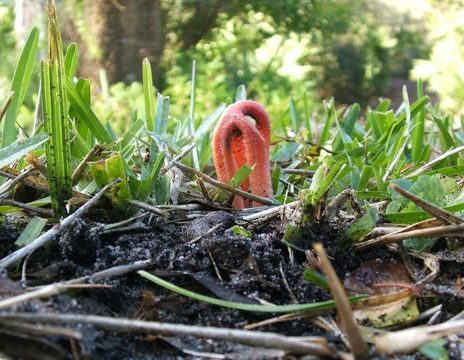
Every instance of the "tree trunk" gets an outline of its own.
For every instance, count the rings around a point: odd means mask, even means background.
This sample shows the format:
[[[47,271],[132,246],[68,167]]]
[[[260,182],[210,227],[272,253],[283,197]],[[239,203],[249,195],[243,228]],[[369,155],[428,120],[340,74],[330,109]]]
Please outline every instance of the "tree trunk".
[[[122,81],[128,83],[142,80],[142,60],[146,57],[150,60],[155,84],[160,90],[161,84],[160,63],[164,47],[162,32],[160,0],[84,0],[85,10],[91,32],[99,49],[99,55],[97,61],[97,66],[106,70],[107,76],[110,83]]]

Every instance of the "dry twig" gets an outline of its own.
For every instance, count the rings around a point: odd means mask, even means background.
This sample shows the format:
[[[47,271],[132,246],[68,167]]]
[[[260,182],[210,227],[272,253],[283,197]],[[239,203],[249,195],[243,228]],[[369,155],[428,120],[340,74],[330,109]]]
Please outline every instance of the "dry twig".
[[[29,292],[21,294],[1,300],[0,301],[0,309],[6,308],[26,302],[34,299],[48,297],[58,294],[70,288],[83,287],[91,287],[91,285],[85,283],[89,282],[94,283],[110,277],[118,276],[135,271],[145,269],[152,265],[152,260],[144,260],[142,261],[138,261],[131,264],[117,266],[95,273],[91,275],[53,284],[47,285]]]
[[[87,166],[88,162],[93,160],[95,156],[99,155],[104,149],[103,145],[97,144],[85,155],[85,156],[80,162],[73,172],[71,178],[72,183],[75,184],[80,180]]]
[[[286,204],[281,205],[272,207],[259,212],[244,216],[241,219],[245,221],[254,221],[263,218],[269,218],[277,215],[281,213],[284,209],[289,208],[293,208],[297,206],[297,205],[301,203],[302,202],[298,200],[293,202]]]
[[[53,217],[53,213],[51,210],[45,209],[39,208],[41,207],[32,206],[28,204],[9,199],[0,199],[0,205],[5,205],[17,207],[28,211],[37,214],[37,215],[49,218]]]
[[[23,183],[23,184],[36,189],[42,191],[46,193],[50,193],[48,182],[45,179],[30,175],[29,172],[26,177],[21,174],[24,174],[16,170],[8,167],[2,167],[0,170],[0,176],[6,177],[6,178],[14,180],[14,181]]]
[[[374,343],[379,351],[390,354],[397,353],[408,353],[413,351],[422,345],[433,340],[459,332],[464,330],[464,320],[459,320],[455,321],[449,321],[441,324],[428,326],[420,326],[394,332],[392,332],[379,336],[374,339]]]
[[[73,288],[78,288],[101,287],[108,287],[105,285],[98,285],[98,286],[86,284],[57,283],[55,284],[47,285],[35,290],[1,300],[0,301],[0,309],[6,308],[30,301],[35,299],[53,296],[58,294],[68,289]]]
[[[187,171],[193,173],[200,178],[205,182],[209,183],[217,187],[225,190],[235,195],[238,195],[259,203],[266,205],[273,205],[272,199],[267,198],[256,195],[242,190],[234,187],[230,185],[217,180],[191,167],[176,161],[173,161],[174,165],[183,171]]]
[[[320,356],[331,357],[335,355],[329,347],[318,342],[310,342],[307,338],[287,337],[276,333],[219,328],[215,327],[205,327],[177,324],[147,321],[91,315],[69,314],[33,313],[1,313],[0,319],[5,320],[12,320],[30,322],[80,324],[87,324],[113,331],[155,333],[167,335],[186,336],[192,336],[239,343],[253,346],[257,346],[265,348],[280,349],[296,354],[308,354]]]
[[[397,192],[432,215],[439,219],[452,224],[459,224],[464,222],[461,218],[446,210],[441,208],[436,205],[429,202],[423,199],[400,187],[397,184],[393,183],[389,186]]]
[[[1,109],[0,110],[0,124],[5,114],[8,109],[8,108],[11,103],[14,93],[15,92],[10,92]]]
[[[413,177],[431,169],[433,165],[454,154],[464,151],[464,145],[453,149],[450,149],[444,153],[418,169],[411,173],[406,176],[409,177]]]
[[[10,321],[3,326],[10,329],[14,329],[24,333],[49,336],[64,336],[69,338],[73,338],[78,340],[82,339],[82,333],[65,327],[59,327],[48,325],[38,325],[17,321]]]
[[[464,237],[464,224],[457,225],[451,225],[439,226],[423,229],[408,231],[404,231],[404,228],[401,232],[397,232],[389,234],[370,240],[355,245],[355,251],[363,251],[369,249],[373,247],[387,244],[392,242],[396,242],[411,238],[428,237],[445,237],[447,236]]]
[[[170,161],[169,162],[169,163],[160,170],[160,175],[163,175],[167,173],[171,168],[171,167],[175,165],[175,163],[181,160],[196,147],[196,143],[192,143],[191,145],[187,147],[180,153]]]
[[[355,320],[350,305],[349,301],[332,265],[326,254],[322,244],[317,243],[313,246],[319,258],[321,268],[327,277],[328,282],[332,296],[335,300],[338,313],[342,321],[345,332],[350,344],[352,353],[356,359],[368,359],[369,355],[368,348],[362,337]]]
[[[0,188],[0,197],[8,192],[17,184],[30,175],[30,173],[35,170],[31,167],[33,166],[28,166],[28,168],[24,169],[20,174],[13,179],[10,179],[5,182]]]
[[[166,212],[157,207],[153,206],[141,201],[137,200],[130,200],[130,204],[137,207],[156,214],[166,219],[170,218],[169,217],[169,214]]]
[[[316,171],[315,170],[297,169],[285,168],[281,168],[281,172],[285,174],[298,175],[312,176],[314,175]]]

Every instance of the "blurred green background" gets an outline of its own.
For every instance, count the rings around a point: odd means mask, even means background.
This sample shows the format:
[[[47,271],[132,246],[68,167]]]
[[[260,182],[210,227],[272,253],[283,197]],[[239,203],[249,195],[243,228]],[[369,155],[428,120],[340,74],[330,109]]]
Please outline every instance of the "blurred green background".
[[[196,60],[196,112],[202,115],[210,114],[221,102],[232,103],[237,85],[246,84],[248,96],[263,103],[274,118],[287,112],[291,98],[301,107],[303,97],[309,100],[309,108],[316,110],[322,100],[334,97],[337,104],[359,103],[364,106],[376,103],[379,97],[391,98],[397,106],[401,101],[401,85],[407,84],[413,98],[415,93],[415,79],[421,78],[426,81],[428,91],[442,110],[455,114],[461,113],[464,101],[464,1],[452,0],[324,0],[227,0],[57,0],[65,42],[76,41],[79,45],[79,75],[91,78],[95,89],[93,106],[98,114],[104,114],[117,130],[122,131],[133,108],[142,110],[141,62],[145,56],[151,60],[156,89],[171,98],[171,115],[178,116],[188,113],[191,84],[192,60]],[[42,57],[45,53],[45,20],[43,12],[44,0],[0,0],[0,103],[6,98],[18,55],[29,30],[34,24],[41,29]],[[36,77],[20,114],[19,122],[24,125],[31,123],[38,84]]]

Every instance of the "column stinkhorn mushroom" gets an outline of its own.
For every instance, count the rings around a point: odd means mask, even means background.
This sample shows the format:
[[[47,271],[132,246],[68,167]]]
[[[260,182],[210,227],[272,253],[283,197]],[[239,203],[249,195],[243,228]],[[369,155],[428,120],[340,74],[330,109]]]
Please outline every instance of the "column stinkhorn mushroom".
[[[229,182],[236,172],[245,164],[255,167],[249,177],[242,182],[241,189],[263,197],[272,198],[272,186],[269,161],[270,129],[269,117],[263,106],[257,102],[249,100],[243,100],[229,106],[219,121],[213,133],[213,158],[218,179],[223,182]],[[235,196],[233,202],[233,208],[243,208],[251,205],[249,200],[239,196]],[[253,206],[262,205],[257,202],[253,202]]]

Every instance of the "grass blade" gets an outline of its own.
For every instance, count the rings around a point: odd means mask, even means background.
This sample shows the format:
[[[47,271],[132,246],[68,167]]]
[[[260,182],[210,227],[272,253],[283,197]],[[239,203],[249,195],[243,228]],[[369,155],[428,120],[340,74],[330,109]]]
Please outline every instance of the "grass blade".
[[[428,219],[434,217],[429,213],[423,210],[419,210],[417,211],[398,212],[392,213],[388,213],[382,214],[383,218],[388,221],[394,223],[411,224]],[[457,204],[443,207],[444,210],[454,213],[464,210],[464,203]]]
[[[331,187],[333,183],[339,176],[342,172],[346,166],[339,163],[335,163],[327,173],[329,166],[326,164],[324,164],[319,167],[313,177],[306,199],[306,203],[313,205],[317,203],[327,190]]]
[[[441,147],[444,152],[458,146],[452,137],[449,131],[453,127],[449,126],[450,122],[448,118],[442,119],[434,116],[433,119],[437,125],[439,130]],[[454,154],[449,157],[451,164],[456,164],[458,159],[458,154]]]
[[[5,147],[0,150],[0,167],[6,166],[31,151],[38,147],[47,141],[49,136],[43,133],[35,135],[22,142],[16,142]]]
[[[79,119],[85,123],[91,132],[100,143],[110,143],[114,140],[101,123],[96,115],[87,103],[82,97],[70,79],[66,77],[65,81],[65,85],[69,102],[78,116],[79,116]]]
[[[66,76],[72,79],[75,75],[78,63],[78,58],[77,53],[78,47],[76,43],[71,43],[67,48],[64,61],[64,69]]]
[[[138,271],[139,275],[167,289],[184,296],[211,304],[224,307],[248,311],[263,312],[269,312],[282,313],[300,311],[316,311],[335,308],[335,302],[332,300],[323,301],[314,303],[293,305],[271,305],[249,304],[228,301],[207,296],[179,287],[145,271]],[[362,295],[350,298],[353,302],[365,298],[365,296]]]
[[[333,98],[328,102],[324,102],[325,108],[325,120],[323,129],[322,129],[318,143],[319,146],[324,146],[327,140],[329,139],[330,135],[330,130],[332,126],[333,123],[337,117],[334,105],[334,101]]]
[[[169,97],[158,94],[156,110],[155,121],[155,128],[154,133],[159,136],[163,136],[166,133],[168,125],[168,121],[170,101]]]
[[[235,102],[237,102],[241,100],[246,100],[247,98],[247,94],[245,85],[242,84],[238,86],[236,91]]]
[[[189,111],[188,124],[189,134],[192,138],[192,142],[198,145],[196,141],[196,137],[194,137],[195,129],[195,109],[196,87],[196,62],[194,59],[192,63],[191,89],[190,106]],[[197,146],[193,148],[192,153],[193,167],[198,170],[200,169],[199,161],[198,150]]]
[[[20,247],[27,245],[35,240],[40,234],[47,223],[47,219],[39,217],[33,217],[30,221],[25,228],[21,233],[17,240],[16,239],[15,245]]]
[[[308,100],[308,96],[305,91],[303,99],[304,105],[304,113],[305,127],[308,133],[307,134],[307,139],[309,142],[313,142],[312,135],[311,124],[311,120],[309,110]]]
[[[145,201],[148,196],[150,195],[153,190],[155,184],[155,180],[156,180],[162,167],[165,157],[165,152],[160,152],[152,166],[150,174],[141,180],[139,182],[138,188],[134,193],[133,197],[138,200]]]
[[[29,34],[15,70],[10,91],[14,93],[11,103],[7,110],[3,124],[1,138],[0,147],[4,147],[11,144],[16,140],[17,134],[16,120],[17,114],[23,102],[27,89],[28,89],[37,53],[39,34],[38,28],[34,27]]]
[[[424,108],[419,111],[419,113],[413,119],[412,140],[411,139],[412,149],[412,160],[415,162],[419,162],[424,146],[425,117],[426,113]],[[423,97],[423,84],[420,78],[417,83],[417,88],[418,98]]]
[[[346,111],[342,122],[337,122],[338,128],[339,128],[339,132],[336,136],[333,142],[332,147],[333,151],[337,151],[343,149],[346,138],[353,138],[353,133],[356,121],[360,111],[360,106],[357,104],[353,104]]]
[[[298,113],[295,102],[293,98],[291,98],[290,101],[290,116],[293,130],[296,131],[300,130],[299,129],[299,125],[300,121],[299,118]]]
[[[153,79],[152,74],[151,65],[148,59],[144,57],[142,64],[142,68],[143,86],[145,107],[146,129],[149,131],[153,131],[155,122],[155,89],[153,85]]]
[[[356,191],[363,191],[367,190],[368,184],[373,172],[373,167],[370,165],[363,165],[360,177],[360,179],[357,186]]]

